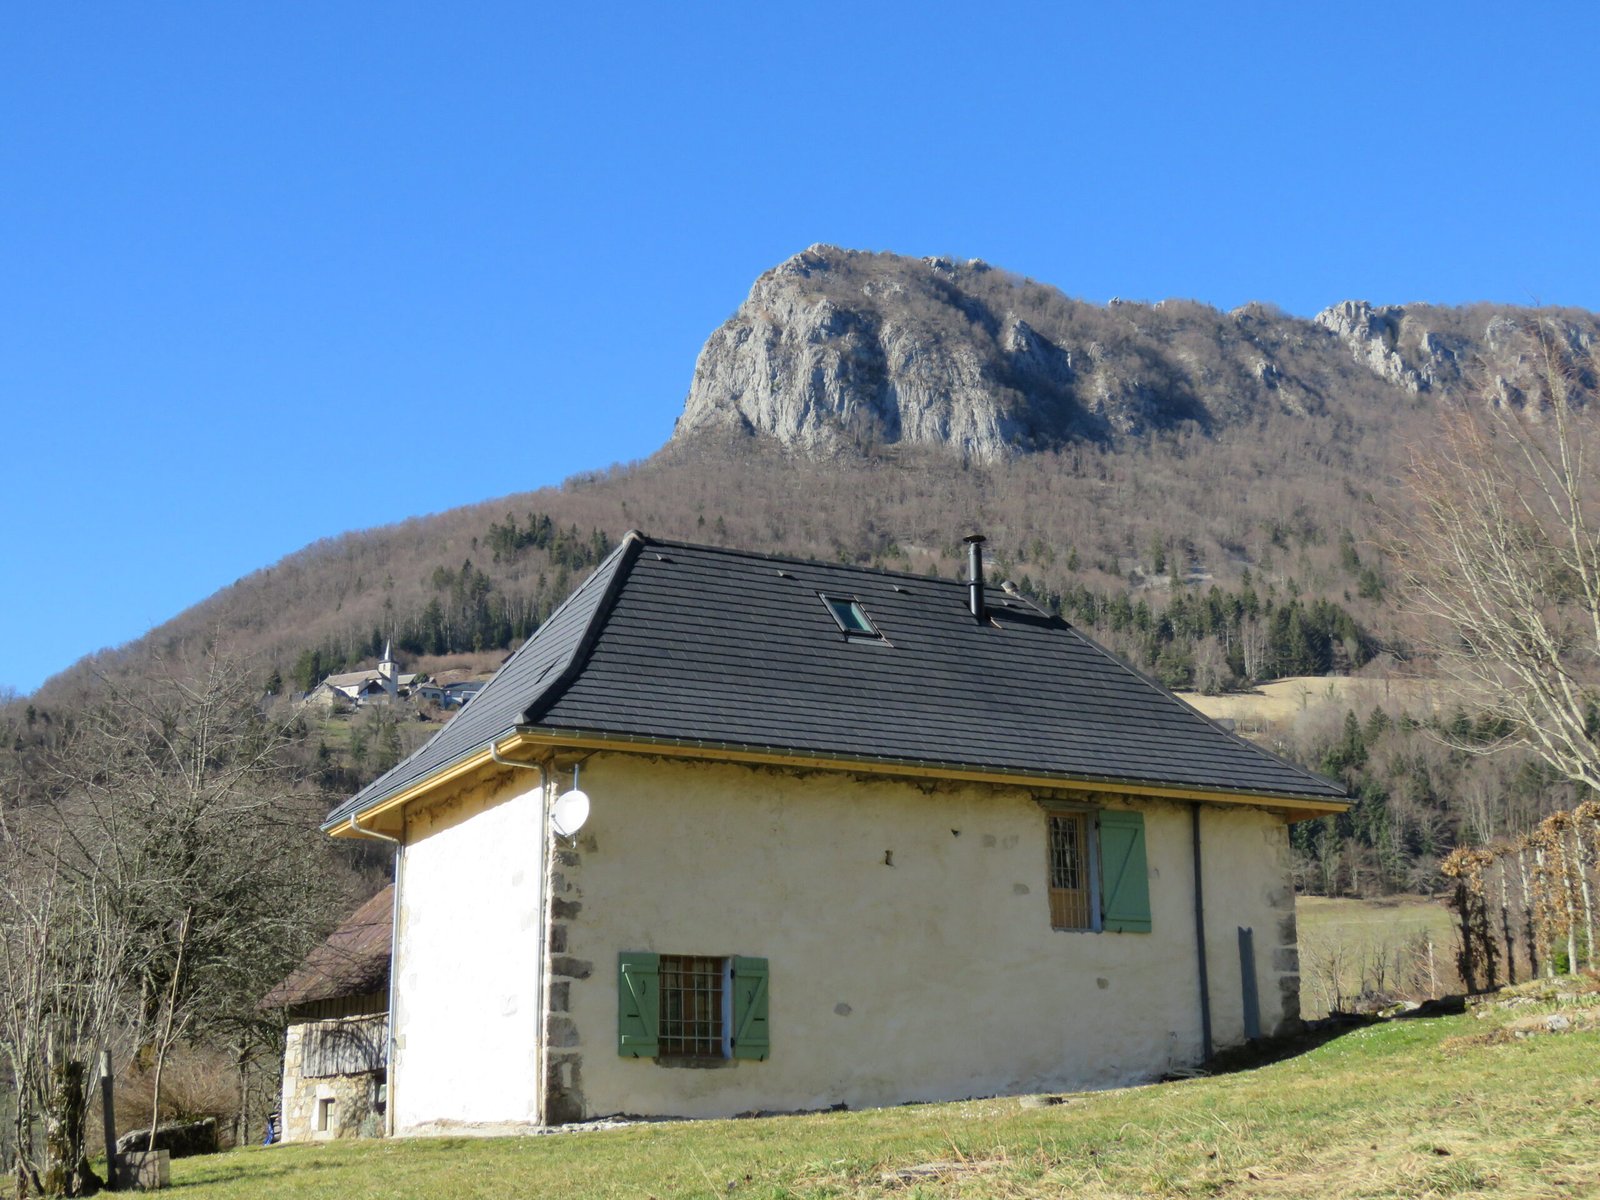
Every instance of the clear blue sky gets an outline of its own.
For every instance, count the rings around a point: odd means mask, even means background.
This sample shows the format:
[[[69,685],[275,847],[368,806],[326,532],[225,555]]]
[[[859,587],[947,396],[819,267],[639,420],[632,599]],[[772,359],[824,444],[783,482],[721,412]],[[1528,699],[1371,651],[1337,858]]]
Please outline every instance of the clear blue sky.
[[[1091,300],[1188,296],[1228,307],[1258,297],[1307,315],[1338,299],[1547,302],[1600,308],[1596,117],[1600,24],[1594,4],[1309,6],[855,3],[835,4],[27,4],[8,7],[0,40],[0,400],[9,477],[0,509],[0,684],[25,692],[90,650],[127,641],[233,580],[320,537],[543,485],[577,471],[649,455],[670,435],[699,346],[763,270],[811,243],[988,259]]]

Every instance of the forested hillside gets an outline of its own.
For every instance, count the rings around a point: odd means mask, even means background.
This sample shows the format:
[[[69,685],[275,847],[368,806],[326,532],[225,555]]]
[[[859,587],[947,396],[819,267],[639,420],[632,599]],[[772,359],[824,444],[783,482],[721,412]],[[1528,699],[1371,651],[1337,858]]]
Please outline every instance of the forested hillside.
[[[987,533],[996,572],[1134,656],[1173,686],[1225,687],[1236,681],[1359,666],[1396,636],[1385,616],[1383,563],[1367,541],[1372,520],[1371,480],[1381,469],[1356,441],[1266,421],[1255,439],[1224,443],[1189,433],[1122,453],[1079,447],[988,466],[960,464],[935,451],[898,450],[818,461],[761,442],[672,445],[648,462],[576,479],[547,490],[327,541],[242,580],[134,644],[96,660],[98,670],[134,669],[145,654],[220,630],[302,689],[323,673],[374,660],[389,638],[405,656],[512,647],[526,637],[628,527],[653,534],[948,575],[959,569],[960,537],[975,528]],[[88,675],[84,668],[46,686],[37,699],[56,702]],[[1295,452],[1315,467],[1298,477],[1275,470]],[[1328,437],[1320,466],[1306,435]]]

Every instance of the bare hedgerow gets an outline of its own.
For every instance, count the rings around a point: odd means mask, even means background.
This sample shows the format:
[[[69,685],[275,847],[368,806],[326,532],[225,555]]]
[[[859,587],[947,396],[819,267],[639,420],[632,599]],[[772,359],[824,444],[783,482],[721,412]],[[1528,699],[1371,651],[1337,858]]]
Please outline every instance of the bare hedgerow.
[[[1441,866],[1441,874],[1454,881],[1450,902],[1457,915],[1460,939],[1457,967],[1468,992],[1497,987],[1498,950],[1493,936],[1483,872],[1493,863],[1493,856],[1481,849],[1460,847],[1447,856]]]
[[[1450,903],[1457,916],[1461,941],[1459,960],[1462,976],[1470,990],[1482,980],[1488,988],[1494,988],[1496,963],[1503,948],[1508,975],[1515,981],[1518,944],[1513,925],[1520,925],[1531,974],[1578,973],[1598,966],[1593,895],[1598,861],[1592,850],[1600,841],[1600,803],[1588,800],[1569,811],[1557,811],[1525,837],[1480,848],[1462,847],[1452,852],[1441,865],[1441,873],[1454,882]],[[1499,945],[1497,941],[1493,908],[1498,908]]]
[[[1594,401],[1598,367],[1591,351],[1573,346],[1545,320],[1519,328],[1507,324],[1496,359],[1485,364],[1476,397],[1443,413],[1439,437],[1411,457],[1411,496],[1391,513],[1390,551],[1401,570],[1405,605],[1422,621],[1419,637],[1435,665],[1506,731],[1505,738],[1526,745],[1558,775],[1587,789],[1600,788],[1600,744],[1593,735],[1600,690],[1600,478],[1593,473],[1600,413]],[[1496,749],[1494,742],[1457,738],[1456,745],[1478,754]]]

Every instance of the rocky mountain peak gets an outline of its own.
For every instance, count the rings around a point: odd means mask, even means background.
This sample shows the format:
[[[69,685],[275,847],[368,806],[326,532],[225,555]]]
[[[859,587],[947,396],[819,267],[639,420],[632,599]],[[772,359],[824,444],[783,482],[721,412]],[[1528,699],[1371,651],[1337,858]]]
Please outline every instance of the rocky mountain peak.
[[[1375,306],[1364,300],[1349,300],[1329,307],[1313,318],[1316,324],[1334,334],[1358,363],[1390,385],[1411,394],[1473,391],[1495,402],[1519,403],[1528,385],[1528,373],[1538,368],[1529,333],[1535,316],[1555,355],[1569,359],[1582,356],[1592,344],[1599,328],[1595,314],[1579,310],[1527,309],[1481,304],[1455,308],[1422,304]]]
[[[1347,300],[1325,309],[1314,318],[1316,324],[1331,331],[1350,349],[1354,360],[1393,385],[1414,394],[1435,388],[1441,381],[1439,369],[1444,368],[1459,376],[1457,355],[1460,345],[1449,346],[1426,330],[1412,340],[1425,361],[1420,367],[1411,365],[1400,351],[1402,336],[1413,332],[1406,327],[1407,314],[1403,306],[1375,307],[1365,300]]]
[[[1277,412],[1303,416],[1368,400],[1388,403],[1466,387],[1470,368],[1526,321],[1527,312],[1501,307],[1376,306],[1359,299],[1335,304],[1308,321],[1256,302],[1227,313],[1191,300],[1084,302],[976,259],[915,258],[815,244],[760,275],[743,304],[704,344],[674,436],[679,441],[710,430],[761,435],[810,454],[895,445],[943,446],[981,463],[1073,442],[1109,444],[1185,427],[1209,434]],[[1562,313],[1573,346],[1596,334],[1594,314]]]

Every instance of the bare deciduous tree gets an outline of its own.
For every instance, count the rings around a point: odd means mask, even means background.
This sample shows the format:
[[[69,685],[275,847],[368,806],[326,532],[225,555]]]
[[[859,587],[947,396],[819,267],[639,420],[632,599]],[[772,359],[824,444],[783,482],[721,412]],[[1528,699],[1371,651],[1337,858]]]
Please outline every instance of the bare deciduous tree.
[[[127,939],[128,927],[99,882],[66,867],[60,841],[0,810],[0,1060],[14,1092],[6,1138],[17,1185],[47,1194],[79,1195],[97,1184],[87,1167],[81,1114],[83,1069],[97,1047],[106,1045],[114,1030],[129,1024],[122,978],[135,948]],[[52,1135],[41,1144],[34,1134],[42,1120]]]
[[[161,1077],[175,1045],[196,1038],[230,1045],[276,1031],[265,1026],[255,1004],[322,932],[341,879],[333,849],[315,831],[325,801],[304,784],[287,753],[294,729],[263,714],[250,670],[224,654],[209,651],[133,688],[105,679],[100,703],[75,715],[72,733],[29,762],[29,779],[11,778],[0,801],[0,849],[6,858],[0,884],[0,1048],[25,1096],[15,1117],[19,1184],[49,1194],[77,1194],[50,1174],[61,1154],[48,1154],[41,1170],[32,1151],[34,1121],[43,1113],[50,1082],[67,1065],[88,1063],[95,1048],[116,1042],[124,1060],[150,1078],[152,1143],[162,1112]],[[81,1114],[52,1125],[81,1130]]]
[[[1410,608],[1426,622],[1424,637],[1437,665],[1561,776],[1589,788],[1600,788],[1600,741],[1596,737],[1600,681],[1600,488],[1591,458],[1595,448],[1594,361],[1563,352],[1564,341],[1537,325],[1502,343],[1503,361],[1492,366],[1478,402],[1448,415],[1438,447],[1412,456],[1412,509],[1396,517],[1392,550],[1402,567]]]

